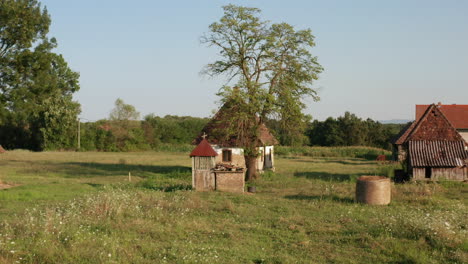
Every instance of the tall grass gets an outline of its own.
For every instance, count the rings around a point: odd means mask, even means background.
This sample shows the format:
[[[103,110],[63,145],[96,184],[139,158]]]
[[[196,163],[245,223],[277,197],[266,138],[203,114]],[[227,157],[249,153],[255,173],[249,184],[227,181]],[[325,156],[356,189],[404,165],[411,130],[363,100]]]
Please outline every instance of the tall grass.
[[[2,155],[0,177],[8,182],[21,183],[20,187],[0,191],[0,263],[278,263],[468,263],[467,184],[449,182],[396,184],[392,186],[392,203],[388,206],[368,206],[354,203],[355,188],[354,177],[367,174],[389,175],[397,164],[384,164],[357,158],[300,156],[292,158],[276,157],[276,172],[267,172],[255,182],[256,194],[235,194],[219,192],[198,192],[191,190],[190,159],[186,153],[153,152],[135,153],[50,153],[10,152]],[[128,181],[128,171],[132,172],[132,182]]]
[[[173,144],[161,143],[154,147],[153,150],[159,152],[181,152],[190,153],[195,147],[194,145],[188,144]]]
[[[370,147],[360,146],[338,147],[312,147],[308,146],[298,147],[280,146],[275,147],[275,153],[280,156],[297,156],[320,157],[338,157],[357,158],[361,158],[369,160],[375,160],[378,155],[386,155],[387,159],[391,159],[391,152],[383,149]]]

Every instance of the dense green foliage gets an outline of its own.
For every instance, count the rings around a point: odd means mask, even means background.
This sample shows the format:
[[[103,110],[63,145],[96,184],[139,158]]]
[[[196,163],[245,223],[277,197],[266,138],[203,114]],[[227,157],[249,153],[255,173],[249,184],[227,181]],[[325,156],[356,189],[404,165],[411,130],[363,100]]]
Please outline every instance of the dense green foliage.
[[[306,118],[302,111],[305,107],[304,98],[309,97],[318,100],[317,92],[311,87],[323,69],[316,57],[311,54],[310,49],[315,46],[314,37],[310,29],[298,30],[286,23],[272,23],[261,18],[259,9],[232,5],[223,6],[224,13],[220,20],[209,25],[209,31],[201,39],[203,43],[216,48],[219,56],[217,60],[207,65],[206,73],[212,76],[224,76],[233,83],[234,88],[227,86],[223,87],[219,94],[223,102],[234,101],[235,104],[242,105],[230,118],[232,119],[224,129],[242,142],[246,159],[247,173],[247,179],[256,178],[256,149],[259,139],[258,126],[268,118],[276,118],[278,122],[278,127],[282,132],[284,142],[288,144],[297,144],[295,139],[301,137],[306,127],[303,125]]]
[[[164,117],[159,117],[152,114],[145,116],[144,121],[103,120],[81,124],[81,150],[115,151],[133,151],[146,150],[183,151],[187,152],[194,148],[190,144],[208,122],[209,118],[200,118],[185,116],[181,117],[168,115]],[[384,154],[389,155],[388,151],[383,154],[382,149],[391,150],[391,140],[402,128],[403,124],[382,124],[371,119],[363,120],[352,114],[346,113],[344,117],[336,119],[330,117],[325,121],[318,121],[308,122],[309,130],[300,137],[302,144],[288,145],[288,135],[283,135],[281,130],[276,126],[277,122],[272,120],[268,122],[271,131],[280,141],[281,146],[276,148],[276,153],[283,155],[328,156],[356,157],[365,158],[365,154],[374,159],[377,155]],[[324,152],[319,148],[311,148],[306,145],[320,146],[345,147],[328,149]],[[373,148],[346,148],[346,146],[368,146]]]
[[[388,124],[384,125],[371,119],[364,120],[351,113],[347,112],[343,116],[336,118],[337,119],[330,117],[324,121],[318,121],[316,120],[311,123],[307,133],[307,135],[310,141],[309,144],[315,146],[368,146],[391,149],[391,141],[405,125],[401,124]]]
[[[199,134],[203,127],[209,120],[205,118],[171,116],[159,117],[152,114],[145,117],[143,121],[121,120],[101,120],[96,122],[82,123],[81,128],[81,150],[88,150],[111,151],[126,151],[157,150],[162,149],[166,150],[182,148],[184,151],[194,147],[190,145],[195,137]]]
[[[56,39],[47,37],[50,22],[50,18],[46,9],[42,8],[37,0],[6,0],[0,2],[0,131],[0,143],[7,148],[25,148],[34,150],[68,148],[74,146],[76,126],[76,118],[80,110],[80,105],[72,100],[72,94],[79,90],[79,74],[71,70],[62,56],[52,52],[57,46]]]

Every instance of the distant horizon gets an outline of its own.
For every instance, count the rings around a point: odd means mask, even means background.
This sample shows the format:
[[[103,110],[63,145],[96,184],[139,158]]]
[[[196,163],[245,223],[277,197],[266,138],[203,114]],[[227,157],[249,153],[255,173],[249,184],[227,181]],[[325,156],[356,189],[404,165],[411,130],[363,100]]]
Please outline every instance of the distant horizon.
[[[80,73],[81,90],[73,97],[82,105],[81,118],[94,120],[107,119],[116,99],[120,98],[132,105],[144,116],[148,114],[208,117],[219,107],[216,93],[226,80],[222,78],[211,78],[199,74],[203,67],[217,58],[216,49],[203,46],[199,42],[200,36],[208,30],[208,26],[222,16],[222,6],[229,3],[260,8],[262,18],[278,23],[283,22],[289,23],[297,29],[311,28],[317,45],[311,51],[325,69],[314,86],[322,100],[318,102],[307,99],[305,113],[318,120],[340,116],[348,111],[364,119],[383,120],[401,119],[410,120],[414,117],[415,104],[447,103],[466,104],[468,96],[468,79],[466,62],[468,58],[468,15],[468,1],[393,1],[389,2],[364,0],[360,1],[307,1],[293,0],[288,2],[259,0],[255,1],[242,0],[200,1],[164,2],[141,0],[136,3],[104,0],[98,2],[86,0],[75,2],[52,0],[41,0],[42,5],[47,7],[52,20],[49,37],[56,37],[58,44],[57,52],[62,54],[72,69]]]

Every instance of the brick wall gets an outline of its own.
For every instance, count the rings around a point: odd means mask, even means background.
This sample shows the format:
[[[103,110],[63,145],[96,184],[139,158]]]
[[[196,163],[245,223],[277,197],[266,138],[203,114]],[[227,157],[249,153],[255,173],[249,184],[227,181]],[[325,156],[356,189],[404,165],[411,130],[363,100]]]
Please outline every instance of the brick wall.
[[[217,171],[216,173],[215,171],[216,177],[216,190],[223,191],[232,192],[236,192],[240,193],[244,192],[245,182],[245,174],[244,172],[230,171]]]

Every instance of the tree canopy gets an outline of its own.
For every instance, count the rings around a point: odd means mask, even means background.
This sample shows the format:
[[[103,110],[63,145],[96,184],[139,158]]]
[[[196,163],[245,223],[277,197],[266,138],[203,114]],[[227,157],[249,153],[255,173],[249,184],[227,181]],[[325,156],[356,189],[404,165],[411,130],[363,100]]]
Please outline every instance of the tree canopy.
[[[281,129],[289,131],[290,135],[301,134],[305,130],[304,121],[308,118],[301,112],[305,107],[304,98],[310,97],[314,100],[319,100],[317,93],[311,86],[323,69],[316,57],[311,54],[310,49],[315,46],[314,37],[310,29],[298,30],[286,23],[272,23],[263,20],[259,17],[260,9],[233,5],[223,6],[224,14],[220,20],[211,24],[208,33],[201,37],[201,42],[216,48],[218,52],[219,58],[206,66],[204,72],[211,76],[224,75],[237,89],[233,89],[232,85],[223,87],[219,94],[224,102],[228,100],[237,100],[239,104],[246,105],[233,117],[231,130],[235,133],[248,139],[245,147],[246,155],[246,161],[249,172],[248,179],[255,177],[254,159],[256,155],[254,142],[257,142],[257,127],[268,118],[276,118],[280,120]]]
[[[136,111],[135,107],[133,105],[127,104],[121,99],[119,98],[114,102],[115,106],[113,110],[111,111],[110,116],[110,120],[117,121],[119,121],[138,120],[140,116],[140,113]]]
[[[71,70],[63,57],[53,52],[57,45],[56,39],[47,36],[51,21],[46,8],[42,8],[39,2],[35,0],[2,0],[0,4],[0,124],[3,133],[0,137],[0,143],[9,148],[25,148],[37,150],[48,148],[68,148],[72,146],[74,141],[76,118],[80,111],[80,106],[77,102],[73,101],[72,94],[79,90],[79,74]]]

